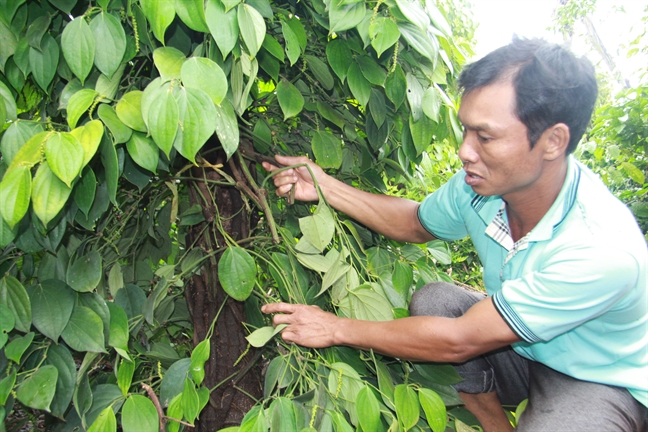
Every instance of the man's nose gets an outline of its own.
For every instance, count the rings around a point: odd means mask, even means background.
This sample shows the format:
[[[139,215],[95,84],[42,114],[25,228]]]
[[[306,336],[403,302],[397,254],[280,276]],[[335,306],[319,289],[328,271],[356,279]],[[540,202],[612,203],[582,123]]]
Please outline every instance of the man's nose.
[[[465,166],[468,163],[475,163],[478,159],[478,155],[474,147],[474,137],[469,136],[472,134],[466,134],[460,147],[458,153],[460,159]]]

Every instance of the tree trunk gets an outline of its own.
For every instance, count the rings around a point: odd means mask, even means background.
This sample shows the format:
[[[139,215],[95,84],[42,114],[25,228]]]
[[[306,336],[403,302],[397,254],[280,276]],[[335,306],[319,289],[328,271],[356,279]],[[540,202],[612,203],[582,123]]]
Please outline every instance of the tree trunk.
[[[200,274],[193,276],[186,288],[185,295],[194,325],[194,345],[205,339],[214,318],[218,315],[211,341],[211,356],[205,364],[205,380],[202,385],[210,389],[219,386],[211,393],[210,402],[202,412],[195,430],[212,432],[222,428],[239,424],[244,416],[255,404],[254,398],[262,398],[262,385],[254,348],[245,353],[247,346],[246,333],[242,324],[245,320],[244,304],[226,296],[218,281],[217,263],[221,253],[206,261]],[[202,181],[189,182],[189,196],[191,205],[200,204],[206,221],[193,227],[187,236],[186,244],[201,248],[205,254],[223,248],[227,245],[215,224],[220,223],[226,233],[236,241],[247,238],[249,234],[249,215],[237,188],[215,185]],[[194,167],[191,172],[194,178],[221,181],[225,181],[214,169]],[[214,163],[228,166],[220,152]]]

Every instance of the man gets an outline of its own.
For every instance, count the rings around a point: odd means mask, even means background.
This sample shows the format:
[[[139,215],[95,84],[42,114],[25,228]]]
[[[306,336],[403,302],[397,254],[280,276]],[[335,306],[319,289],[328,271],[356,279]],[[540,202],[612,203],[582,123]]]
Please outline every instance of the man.
[[[376,231],[399,241],[422,243],[437,238],[451,241],[470,235],[483,264],[487,297],[476,296],[449,284],[432,284],[415,293],[410,305],[411,317],[385,322],[371,322],[340,318],[307,305],[265,304],[263,313],[275,313],[273,324],[288,324],[281,334],[284,340],[313,348],[344,344],[408,360],[456,363],[464,381],[456,386],[466,405],[488,431],[512,430],[500,404],[516,404],[528,397],[529,403],[518,424],[518,430],[644,431],[648,409],[647,284],[648,250],[633,216],[588,169],[570,157],[589,122],[597,94],[593,67],[584,59],[578,59],[563,48],[538,40],[517,40],[465,68],[458,81],[464,92],[458,116],[464,128],[464,140],[458,152],[465,169],[420,204],[400,198],[366,193],[333,179],[306,158],[275,157],[280,164],[309,163],[329,204]],[[284,196],[294,187],[297,200],[318,199],[308,169],[300,168],[276,174],[277,195]],[[277,168],[265,162],[264,167],[271,172]]]

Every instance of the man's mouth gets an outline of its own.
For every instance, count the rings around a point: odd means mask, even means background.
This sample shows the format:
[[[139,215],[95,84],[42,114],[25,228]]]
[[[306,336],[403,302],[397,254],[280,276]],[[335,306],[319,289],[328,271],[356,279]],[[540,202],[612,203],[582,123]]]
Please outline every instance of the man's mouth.
[[[466,171],[465,183],[469,185],[469,186],[473,186],[479,183],[479,182],[483,181],[483,177],[480,176],[476,174]]]

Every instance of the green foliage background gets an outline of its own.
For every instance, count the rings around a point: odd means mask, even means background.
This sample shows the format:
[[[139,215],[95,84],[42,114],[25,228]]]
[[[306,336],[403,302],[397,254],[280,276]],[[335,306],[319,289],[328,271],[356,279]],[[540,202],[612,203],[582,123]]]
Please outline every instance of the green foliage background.
[[[452,81],[471,46],[466,38],[453,39],[446,8],[411,1],[361,2],[175,1],[106,0],[97,2],[4,0],[0,5],[0,108],[5,125],[0,147],[2,153],[0,199],[2,203],[0,304],[3,314],[0,365],[0,416],[10,418],[16,407],[45,411],[47,427],[54,430],[158,430],[176,430],[197,421],[213,390],[203,385],[212,334],[194,347],[192,318],[183,295],[186,284],[207,263],[217,259],[219,284],[232,299],[246,304],[249,351],[255,351],[256,367],[266,365],[264,395],[242,420],[241,430],[346,430],[352,427],[444,430],[459,420],[445,409],[461,403],[450,384],[459,378],[449,365],[412,365],[346,349],[306,350],[282,343],[258,311],[261,303],[280,300],[316,304],[344,315],[367,319],[393,319],[407,314],[407,303],[414,287],[436,280],[451,280],[441,265],[451,265],[449,246],[438,241],[424,246],[390,243],[330,210],[326,203],[289,205],[274,198],[258,155],[306,154],[347,183],[369,190],[421,196],[429,190],[429,177],[438,187],[458,165],[452,149],[460,138]],[[213,198],[225,190],[240,191],[249,219],[250,237],[235,241],[221,216],[205,214],[205,205],[190,202],[188,183],[202,181]],[[207,247],[186,241],[188,231],[218,230],[225,243]],[[15,431],[21,424],[13,420],[2,426]]]
[[[455,150],[460,138],[454,77],[471,52],[473,29],[467,10],[447,1],[308,1],[228,0],[155,1],[151,0],[47,1],[0,0],[0,118],[2,122],[0,177],[0,416],[3,430],[15,430],[44,411],[47,430],[178,430],[192,423],[209,430],[199,419],[216,387],[206,387],[205,363],[211,356],[213,329],[194,346],[194,323],[184,294],[193,277],[204,278],[207,264],[217,265],[219,285],[232,300],[244,303],[249,345],[239,355],[264,371],[263,393],[241,421],[240,430],[442,430],[477,425],[450,385],[460,378],[448,365],[412,364],[340,347],[311,351],[283,343],[258,310],[261,304],[280,300],[318,305],[344,316],[385,320],[406,316],[411,292],[428,282],[453,279],[479,286],[480,265],[469,243],[411,245],[388,241],[330,209],[323,199],[317,206],[275,199],[269,177],[257,162],[275,153],[308,155],[335,176],[361,189],[420,199],[445,182],[460,166]],[[581,154],[645,222],[646,89],[640,86],[603,108]],[[250,236],[239,238],[228,230],[229,220],[207,209],[223,193],[240,193]],[[217,231],[222,243],[205,245],[188,233]],[[205,185],[200,202],[191,201],[191,184]],[[19,407],[29,415],[23,422],[15,418]]]

